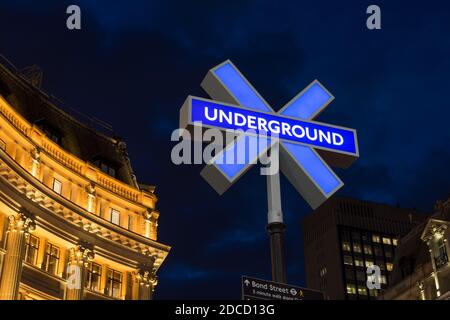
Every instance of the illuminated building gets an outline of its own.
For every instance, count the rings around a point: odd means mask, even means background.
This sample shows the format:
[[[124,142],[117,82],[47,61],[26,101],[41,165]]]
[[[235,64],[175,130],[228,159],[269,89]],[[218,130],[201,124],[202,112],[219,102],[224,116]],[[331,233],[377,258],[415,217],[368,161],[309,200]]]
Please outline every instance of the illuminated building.
[[[434,214],[399,240],[399,244],[398,251],[394,265],[394,270],[391,283],[389,287],[379,299],[417,300],[431,300],[435,299],[446,300],[450,300],[450,268],[449,257],[450,249],[449,245],[450,237],[450,198],[445,201],[439,201],[436,206]]]
[[[303,231],[307,287],[325,292],[329,299],[347,300],[362,299],[376,299],[380,292],[376,289],[368,290],[367,285],[367,267],[371,265],[379,266],[381,273],[379,278],[382,290],[389,285],[389,276],[393,268],[395,253],[399,236],[406,233],[426,217],[411,210],[375,203],[352,199],[334,197],[330,199],[303,220]]]
[[[155,207],[157,199],[152,186],[139,185],[132,171],[125,145],[120,139],[114,138],[93,129],[57,107],[48,96],[25,77],[11,68],[1,65],[0,72],[0,299],[120,299],[147,300],[152,298],[157,281],[157,272],[168,254],[170,247],[157,242],[158,212]]]

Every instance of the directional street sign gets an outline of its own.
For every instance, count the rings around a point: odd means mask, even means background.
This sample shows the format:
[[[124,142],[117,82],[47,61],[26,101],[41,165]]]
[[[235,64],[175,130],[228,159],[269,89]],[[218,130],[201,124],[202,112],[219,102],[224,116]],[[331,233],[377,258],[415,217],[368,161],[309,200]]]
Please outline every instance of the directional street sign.
[[[298,300],[324,300],[324,296],[322,292],[305,288],[298,287],[264,280],[242,276],[242,296],[243,300],[283,300],[287,301]]]
[[[315,209],[344,185],[343,183],[329,166],[348,167],[359,155],[356,130],[312,121],[335,98],[318,80],[314,81],[277,112],[272,109],[234,65],[229,59],[209,71],[201,85],[214,100],[189,96],[180,110],[180,127],[189,129],[197,126],[203,128],[215,128],[223,130],[243,130],[244,134],[240,135],[235,142],[228,145],[208,163],[201,174],[218,193],[222,194],[248,170],[255,164],[257,159],[276,143],[271,137],[275,136],[279,142],[279,158],[281,170],[303,197]],[[229,163],[223,159],[228,159],[227,154],[238,152],[245,154],[245,163]],[[247,151],[248,145],[266,146],[256,152]],[[266,140],[266,144],[258,143],[258,140]]]

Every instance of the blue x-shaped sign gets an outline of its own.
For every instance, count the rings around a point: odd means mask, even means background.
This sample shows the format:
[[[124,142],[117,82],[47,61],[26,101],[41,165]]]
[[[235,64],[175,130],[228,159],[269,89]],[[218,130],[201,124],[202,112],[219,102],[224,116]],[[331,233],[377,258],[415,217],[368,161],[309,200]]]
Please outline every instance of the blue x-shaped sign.
[[[279,160],[281,170],[298,191],[313,208],[317,207],[343,186],[342,182],[329,166],[348,167],[359,155],[356,131],[348,128],[333,126],[313,121],[334,98],[316,79],[289,102],[280,111],[275,112],[238,70],[231,61],[227,60],[209,71],[201,85],[213,100],[189,96],[180,112],[180,128],[189,128],[197,126],[204,128],[218,128],[224,130],[242,129],[246,133],[249,129],[256,134],[242,134],[233,142],[229,144],[207,164],[201,174],[218,193],[222,194],[249,169],[256,163],[258,158],[279,142]],[[226,160],[234,157],[245,148],[245,160],[239,162]],[[247,148],[256,144],[259,148]],[[270,138],[276,134],[277,139]]]

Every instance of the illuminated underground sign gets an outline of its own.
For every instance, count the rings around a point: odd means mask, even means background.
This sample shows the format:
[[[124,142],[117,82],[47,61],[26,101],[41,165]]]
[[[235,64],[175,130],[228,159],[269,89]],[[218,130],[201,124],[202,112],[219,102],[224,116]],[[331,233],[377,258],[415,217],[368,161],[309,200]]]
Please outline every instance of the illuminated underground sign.
[[[201,85],[213,100],[190,96],[186,100],[180,111],[180,128],[187,129],[199,128],[206,129],[211,128],[226,131],[232,130],[240,132],[235,140],[226,146],[208,162],[201,174],[219,194],[223,193],[260,159],[269,150],[276,153],[280,169],[301,195],[313,208],[317,207],[343,186],[343,183],[329,166],[347,168],[359,155],[356,130],[313,121],[329,104],[334,98],[332,94],[316,80],[309,85],[277,112],[275,112],[234,65],[229,59],[209,71]],[[245,153],[245,162],[231,163],[223,160],[239,152]],[[256,152],[249,151],[249,146],[264,146]]]
[[[276,135],[279,139],[337,151],[342,151],[354,154],[356,157],[356,134],[355,130],[340,127],[336,127],[316,122],[299,120],[294,118],[284,117],[229,105],[195,97],[191,97],[189,101],[191,119],[189,120],[193,124],[198,123],[205,127],[239,130],[244,130],[247,134],[253,131],[255,135],[272,136]]]

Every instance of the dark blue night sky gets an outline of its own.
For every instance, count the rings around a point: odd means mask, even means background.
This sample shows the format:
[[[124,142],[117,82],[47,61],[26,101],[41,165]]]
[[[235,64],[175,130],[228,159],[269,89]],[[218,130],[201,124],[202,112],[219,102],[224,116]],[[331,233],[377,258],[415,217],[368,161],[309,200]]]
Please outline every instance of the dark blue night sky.
[[[159,273],[160,279],[156,294],[157,299],[188,298],[240,298],[240,278],[242,274],[270,279],[270,262],[268,240],[265,230],[267,208],[265,179],[255,167],[220,198],[199,174],[203,166],[174,166],[170,159],[172,131],[177,128],[179,109],[188,94],[208,97],[199,86],[208,69],[230,58],[275,109],[281,107],[315,78],[320,81],[337,97],[317,120],[358,129],[361,157],[348,170],[336,170],[346,186],[337,194],[430,211],[436,200],[448,197],[450,190],[450,36],[450,3],[446,1],[193,1],[34,1],[14,0],[0,3],[0,52],[20,68],[35,63],[44,69],[44,90],[57,96],[71,107],[112,124],[116,133],[126,141],[135,171],[140,181],[157,185],[160,212],[159,240],[172,246],[172,251]],[[283,206],[287,228],[288,282],[305,286],[300,220],[312,211],[283,176],[282,180]],[[82,31],[69,31],[66,27],[66,6],[77,3],[82,9]],[[367,5],[377,3],[382,9],[382,30],[370,31],[365,26]]]

